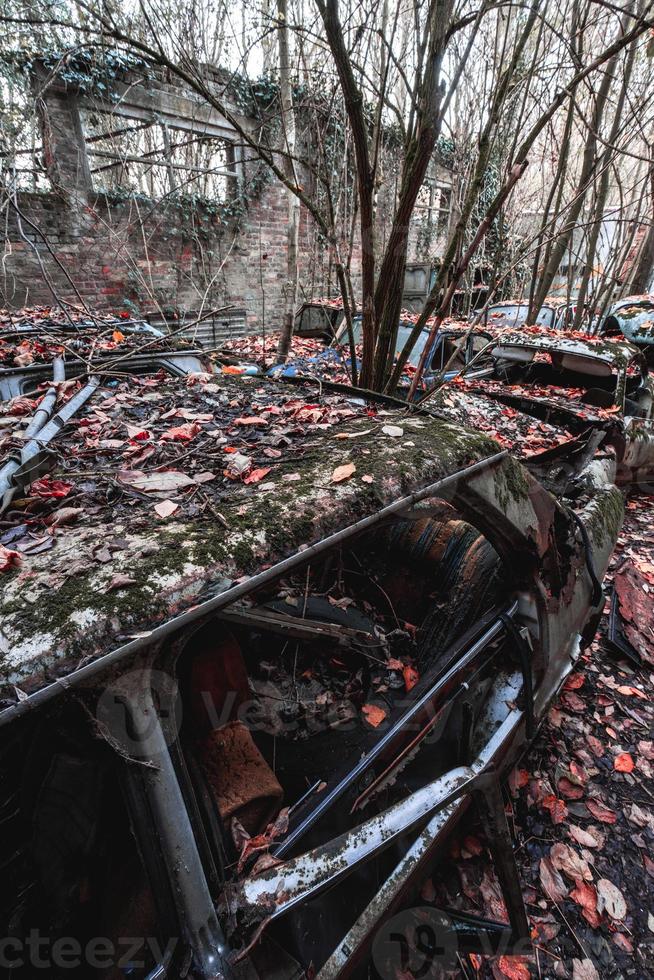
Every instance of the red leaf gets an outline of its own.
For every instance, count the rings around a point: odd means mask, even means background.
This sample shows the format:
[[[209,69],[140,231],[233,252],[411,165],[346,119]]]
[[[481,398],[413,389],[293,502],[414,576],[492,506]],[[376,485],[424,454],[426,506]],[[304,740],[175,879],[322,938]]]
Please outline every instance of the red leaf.
[[[414,667],[407,665],[403,669],[403,674],[406,690],[408,692],[418,683],[420,675]]]
[[[15,567],[16,568],[20,567],[22,563],[22,556],[17,552],[0,545],[0,572],[5,572],[10,570]]]
[[[591,884],[584,881],[579,880],[575,882],[575,887],[571,892],[569,897],[581,907],[582,914],[593,928],[598,928],[601,922],[601,918],[597,911],[597,895],[595,887]]]
[[[558,792],[566,799],[573,800],[577,800],[582,798],[584,794],[584,789],[580,786],[575,784],[565,777],[562,777],[558,782]]]
[[[584,684],[585,680],[584,676],[578,673],[574,673],[569,675],[564,685],[564,689],[569,691],[578,689]]]
[[[526,786],[529,782],[529,774],[526,769],[514,768],[509,776],[508,782],[512,795],[517,795],[518,790]]]
[[[542,800],[542,805],[545,809],[549,810],[552,821],[555,825],[563,822],[568,817],[568,810],[564,801],[555,797],[554,795],[550,794]]]
[[[201,429],[200,423],[195,422],[190,422],[180,426],[172,427],[161,435],[161,441],[191,441],[198,433]]]
[[[30,494],[45,499],[57,498],[58,499],[66,497],[72,489],[74,485],[58,480],[53,480],[49,477],[44,477],[33,482],[30,488]]]
[[[568,709],[576,713],[583,713],[586,709],[586,705],[583,699],[577,695],[574,691],[565,691],[562,695],[561,700]]]
[[[634,768],[634,762],[630,754],[625,752],[615,757],[614,762],[614,769],[619,772],[628,773],[632,772]]]
[[[604,823],[615,824],[617,820],[617,816],[613,811],[606,807],[594,798],[591,798],[586,800],[585,804],[590,813],[598,820]]]
[[[503,975],[511,980],[530,980],[531,974],[527,965],[527,960],[520,956],[501,956],[498,965]]]
[[[245,477],[244,482],[246,484],[251,484],[260,482],[270,471],[272,469],[269,467],[265,468],[254,469]]]
[[[374,728],[378,727],[385,718],[386,716],[386,711],[382,708],[373,704],[364,704],[362,710],[366,722]]]

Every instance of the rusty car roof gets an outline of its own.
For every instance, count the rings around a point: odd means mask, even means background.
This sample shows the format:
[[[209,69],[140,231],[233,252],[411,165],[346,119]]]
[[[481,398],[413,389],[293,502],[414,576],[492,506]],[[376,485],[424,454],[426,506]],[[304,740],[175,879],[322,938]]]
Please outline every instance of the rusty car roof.
[[[626,340],[608,340],[604,338],[572,331],[561,331],[543,327],[528,326],[500,332],[496,339],[497,345],[530,347],[538,350],[559,352],[596,359],[620,368],[633,358],[641,356],[638,349]]]
[[[16,554],[15,567],[0,573],[0,688],[32,690],[109,651],[200,602],[210,589],[219,590],[408,494],[498,451],[497,442],[436,417],[380,402],[367,404],[353,392],[325,392],[317,386],[200,375],[179,382],[158,375],[153,378],[122,378],[106,382],[50,447],[58,454],[54,470],[25,489],[4,517],[11,515],[15,527],[0,534],[4,548]],[[349,464],[356,468],[340,481],[334,469]],[[245,468],[232,466],[245,456],[249,462]],[[5,424],[14,404],[3,408]]]

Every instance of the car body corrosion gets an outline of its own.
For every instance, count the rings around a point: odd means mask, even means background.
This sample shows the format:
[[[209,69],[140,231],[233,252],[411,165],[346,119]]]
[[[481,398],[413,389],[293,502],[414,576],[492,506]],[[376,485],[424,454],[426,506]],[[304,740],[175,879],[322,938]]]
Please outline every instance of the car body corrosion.
[[[46,920],[62,935],[127,935],[157,936],[134,975],[142,977],[301,977],[314,968],[324,979],[356,974],[384,921],[415,887],[453,823],[472,802],[482,812],[511,922],[495,935],[529,939],[498,783],[526,747],[604,608],[600,584],[622,521],[622,496],[614,484],[615,459],[578,457],[583,484],[573,498],[555,494],[495,441],[427,411],[348,389],[200,375],[179,382],[158,376],[104,379],[49,444],[49,472],[19,486],[3,513],[2,548],[9,553],[0,602],[3,752],[0,761],[7,814],[3,927],[18,942]]]

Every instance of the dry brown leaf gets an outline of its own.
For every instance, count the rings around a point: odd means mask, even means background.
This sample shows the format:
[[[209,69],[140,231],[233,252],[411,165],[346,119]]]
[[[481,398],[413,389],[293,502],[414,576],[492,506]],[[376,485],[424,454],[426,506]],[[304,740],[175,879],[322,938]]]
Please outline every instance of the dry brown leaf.
[[[574,881],[580,880],[592,881],[592,872],[586,861],[585,861],[569,846],[560,842],[556,842],[550,850],[550,858],[553,867],[562,872],[568,877]]]
[[[157,503],[154,508],[155,512],[162,518],[170,517],[179,508],[179,504],[171,500],[167,499]]]
[[[573,968],[572,980],[600,980],[599,975],[594,965],[590,959],[586,958],[582,960],[574,958],[572,962]]]
[[[619,921],[625,918],[627,911],[627,906],[623,895],[619,888],[607,879],[602,878],[597,883],[597,888],[598,900],[597,907],[600,912],[605,910],[612,919]]]
[[[570,836],[578,843],[584,847],[594,848],[598,848],[602,846],[604,842],[604,838],[596,828],[590,828],[584,829],[572,824],[568,829]]]
[[[549,857],[543,857],[540,862],[540,880],[545,894],[555,902],[561,902],[568,896],[568,890],[558,870],[554,868]]]
[[[335,468],[332,474],[332,482],[337,483],[342,482],[350,478],[356,471],[356,467],[354,463],[347,463]]]
[[[147,474],[136,470],[121,470],[118,474],[118,480],[122,483],[145,492],[170,492],[190,486],[195,485],[195,479],[179,471],[172,470]]]

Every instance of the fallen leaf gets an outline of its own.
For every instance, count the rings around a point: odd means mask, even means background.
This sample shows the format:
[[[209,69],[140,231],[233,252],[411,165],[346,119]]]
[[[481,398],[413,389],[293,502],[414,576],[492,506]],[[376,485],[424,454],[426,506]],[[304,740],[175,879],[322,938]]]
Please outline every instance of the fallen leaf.
[[[518,791],[529,783],[529,773],[524,769],[514,768],[508,777],[508,782],[512,795],[517,795]]]
[[[235,480],[239,479],[247,473],[251,467],[252,463],[251,458],[235,450],[231,454],[225,470],[223,470],[223,474],[230,479]]]
[[[594,965],[590,959],[586,958],[582,960],[578,959],[573,959],[572,963],[573,969],[572,980],[600,980],[599,975]]]
[[[510,980],[530,980],[531,974],[527,965],[527,961],[524,957],[518,956],[504,956],[499,957],[498,966],[502,974]]]
[[[356,471],[356,467],[354,463],[347,463],[335,468],[332,474],[332,482],[337,483],[342,482],[350,478]]]
[[[555,797],[553,794],[548,794],[542,801],[542,806],[549,811],[553,824],[557,825],[563,822],[568,817],[568,810],[564,801]]]
[[[574,888],[570,893],[570,898],[580,906],[583,916],[593,928],[598,928],[601,922],[601,918],[597,910],[597,892],[593,885],[583,881],[577,881]]]
[[[176,512],[179,508],[179,504],[171,500],[167,499],[157,503],[154,508],[157,514],[162,518],[167,518]]]
[[[635,687],[631,686],[618,686],[616,689],[618,692],[626,696],[634,696],[644,700],[648,700],[647,695],[642,691]]]
[[[133,440],[145,441],[151,438],[151,432],[141,426],[125,423],[125,427],[127,431],[129,438]]]
[[[598,900],[597,907],[600,912],[605,910],[612,919],[620,921],[625,918],[627,911],[627,906],[622,892],[611,882],[607,879],[603,878],[597,882],[597,888]]]
[[[654,831],[654,814],[644,810],[634,803],[629,807],[625,807],[624,811],[625,815],[629,821],[640,828],[644,828],[650,825]]]
[[[8,549],[2,545],[0,545],[0,572],[6,572],[14,568],[19,568],[21,565],[23,560],[20,554],[16,551]]]
[[[405,686],[407,692],[411,691],[414,686],[418,683],[420,675],[416,669],[409,665],[403,667],[403,674]]]
[[[136,470],[122,470],[117,473],[119,481],[138,490],[146,492],[169,492],[181,489],[195,484],[195,479],[179,471],[172,470],[147,474]]]
[[[117,573],[111,580],[107,587],[107,591],[122,588],[136,583],[135,579],[125,574]]]
[[[590,798],[585,801],[585,804],[590,813],[598,820],[604,823],[612,824],[616,823],[617,817],[614,812],[594,798]]]
[[[30,495],[39,497],[43,499],[49,499],[53,498],[60,499],[66,497],[72,489],[73,485],[64,481],[58,480],[53,480],[47,476],[33,482],[29,489]]]
[[[595,848],[601,847],[605,841],[603,837],[595,828],[594,832],[590,829],[584,829],[573,824],[568,827],[569,835],[578,843],[584,847]]]
[[[114,330],[112,334],[112,338],[114,342],[119,343],[125,340],[125,335],[119,330]]]
[[[74,523],[84,512],[84,508],[66,507],[61,507],[48,517],[45,523],[52,527],[67,525]]]
[[[270,471],[271,467],[264,468],[254,469],[244,478],[244,484],[252,484],[260,482]]]
[[[584,795],[584,791],[583,787],[573,782],[566,777],[561,777],[558,782],[557,788],[562,797],[569,800],[580,800]]]
[[[371,725],[373,728],[377,728],[386,716],[386,711],[377,705],[371,704],[364,704],[362,708],[362,712],[367,723]]]
[[[382,426],[382,433],[395,438],[403,436],[404,432],[403,428],[398,426],[388,424]]]
[[[612,938],[615,944],[620,948],[629,954],[633,954],[633,945],[626,935],[618,932],[614,934]]]
[[[201,430],[200,424],[196,422],[189,422],[180,426],[172,427],[165,432],[160,437],[162,441],[180,441],[187,442],[192,440]]]
[[[264,427],[269,424],[265,418],[257,416],[250,416],[248,417],[242,417],[235,420],[233,424],[240,426],[259,426]]]
[[[568,877],[574,881],[583,880],[588,881],[592,881],[592,872],[586,861],[585,861],[569,846],[561,842],[556,842],[550,850],[550,858],[553,867],[562,872]]]
[[[634,763],[630,754],[625,752],[615,757],[614,762],[614,769],[619,772],[628,773],[632,772],[634,768]]]
[[[561,902],[568,896],[568,890],[561,875],[553,866],[548,856],[540,859],[540,880],[545,894],[555,902]]]

